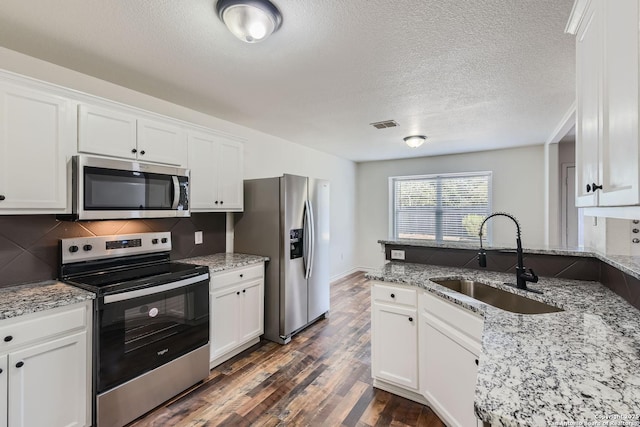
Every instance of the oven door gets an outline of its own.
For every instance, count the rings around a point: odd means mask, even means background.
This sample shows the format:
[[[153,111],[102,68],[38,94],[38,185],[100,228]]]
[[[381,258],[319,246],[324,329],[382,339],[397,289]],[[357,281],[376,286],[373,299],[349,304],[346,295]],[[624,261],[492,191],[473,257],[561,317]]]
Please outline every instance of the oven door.
[[[209,322],[208,273],[197,277],[137,290],[104,296],[99,302],[97,356],[98,373],[97,378],[97,394],[101,393],[209,343]]]
[[[79,219],[103,219],[189,216],[189,170],[156,165],[82,156],[75,156],[74,161],[74,209]]]

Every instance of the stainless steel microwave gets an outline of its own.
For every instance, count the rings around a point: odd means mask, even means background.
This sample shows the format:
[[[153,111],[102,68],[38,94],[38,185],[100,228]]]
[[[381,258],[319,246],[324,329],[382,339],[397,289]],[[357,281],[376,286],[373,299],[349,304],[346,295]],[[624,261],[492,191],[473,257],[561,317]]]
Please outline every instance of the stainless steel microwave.
[[[72,206],[74,219],[85,220],[178,217],[190,217],[189,202],[189,181],[190,171],[186,169],[130,161],[126,161],[79,155],[72,158]]]

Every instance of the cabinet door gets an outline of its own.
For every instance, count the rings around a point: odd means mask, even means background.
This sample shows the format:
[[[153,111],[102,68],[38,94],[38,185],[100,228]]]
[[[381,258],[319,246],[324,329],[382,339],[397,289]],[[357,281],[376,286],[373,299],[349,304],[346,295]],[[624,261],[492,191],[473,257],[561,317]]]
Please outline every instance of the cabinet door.
[[[25,209],[35,209],[37,213],[64,212],[67,206],[66,164],[67,156],[73,148],[73,140],[75,136],[74,117],[70,101],[38,91],[6,84],[0,86],[0,196],[0,209],[13,211]]]
[[[397,384],[406,388],[418,390],[417,348],[417,325],[416,310],[377,303],[374,302],[372,312],[372,369],[373,377]]]
[[[602,139],[602,84],[603,54],[602,7],[601,0],[596,0],[591,2],[583,25],[578,33],[576,47],[577,67],[576,71],[577,93],[576,152],[576,206],[598,206],[598,192],[591,191],[593,183],[600,185],[599,172],[599,157],[600,143]]]
[[[211,300],[210,331],[211,335],[210,339],[211,343],[210,359],[212,360],[236,347],[239,343],[238,336],[238,327],[237,320],[240,309],[241,294],[242,288],[235,287],[211,294]]]
[[[243,318],[238,322],[241,326],[239,341],[244,342],[259,336],[264,332],[263,309],[264,305],[263,290],[263,281],[261,280],[244,285],[242,289],[242,308],[240,313]]]
[[[7,423],[8,419],[7,410],[8,397],[7,393],[8,389],[8,371],[7,367],[8,355],[0,355],[0,427],[7,427]]]
[[[218,182],[219,182],[219,188],[218,192],[220,200],[219,208],[226,211],[234,210],[240,212],[243,208],[243,144],[238,142],[223,139],[220,143],[220,162]]]
[[[187,146],[185,133],[180,127],[167,123],[143,119],[139,119],[137,123],[137,138],[138,160],[168,164],[180,166],[186,166],[187,160]]]
[[[136,139],[136,120],[135,116],[122,112],[89,105],[80,105],[78,112],[78,152],[87,153],[131,159],[136,159],[137,148]]]
[[[211,211],[216,207],[218,182],[218,147],[213,135],[201,133],[189,132],[188,137],[188,166],[191,171],[190,189],[191,197],[190,201],[191,205],[191,210]]]
[[[639,18],[638,0],[617,0],[604,2],[604,83],[604,108],[603,137],[601,150],[600,183],[604,187],[599,191],[599,206],[635,205],[640,203],[639,165],[640,161],[638,132],[639,72],[638,66],[639,54],[638,32]]]
[[[87,376],[87,354],[86,331],[28,348],[9,354],[9,399],[8,418],[10,426],[48,426],[55,427],[82,426],[87,424],[87,400],[90,394]]]
[[[472,353],[454,341],[432,325],[425,316],[421,314],[421,356],[423,373],[421,373],[422,386],[426,398],[432,403],[447,425],[465,427],[478,424],[474,412],[474,402],[477,371],[477,357]]]

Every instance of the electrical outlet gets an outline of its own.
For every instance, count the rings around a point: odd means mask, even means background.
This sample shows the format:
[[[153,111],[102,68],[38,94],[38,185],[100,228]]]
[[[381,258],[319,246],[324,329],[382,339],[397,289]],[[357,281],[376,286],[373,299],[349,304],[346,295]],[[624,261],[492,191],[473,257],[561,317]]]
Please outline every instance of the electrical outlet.
[[[203,244],[203,232],[201,231],[196,231],[194,236],[195,240],[195,244]]]
[[[405,251],[403,250],[392,250],[391,253],[391,259],[405,260]]]

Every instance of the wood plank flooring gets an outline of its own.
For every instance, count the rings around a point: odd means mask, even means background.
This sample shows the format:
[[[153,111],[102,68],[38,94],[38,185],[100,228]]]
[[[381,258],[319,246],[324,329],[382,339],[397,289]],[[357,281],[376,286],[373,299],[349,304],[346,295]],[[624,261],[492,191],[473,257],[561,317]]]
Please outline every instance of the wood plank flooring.
[[[370,349],[370,286],[361,272],[331,284],[331,310],[329,318],[323,319],[296,335],[288,345],[282,346],[265,340],[232,359],[213,369],[207,380],[132,423],[130,427],[165,426],[412,426],[439,427],[445,426],[428,407],[385,392],[372,387]]]

